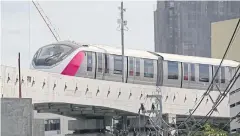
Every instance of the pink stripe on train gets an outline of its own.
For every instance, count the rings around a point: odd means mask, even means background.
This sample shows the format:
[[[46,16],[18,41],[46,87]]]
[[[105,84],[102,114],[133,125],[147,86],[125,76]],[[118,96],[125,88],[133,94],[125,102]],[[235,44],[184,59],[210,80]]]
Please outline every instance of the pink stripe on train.
[[[61,74],[65,75],[74,76],[75,76],[76,73],[80,67],[84,59],[85,55],[86,54],[82,51],[81,51],[77,53],[72,59],[62,72]]]

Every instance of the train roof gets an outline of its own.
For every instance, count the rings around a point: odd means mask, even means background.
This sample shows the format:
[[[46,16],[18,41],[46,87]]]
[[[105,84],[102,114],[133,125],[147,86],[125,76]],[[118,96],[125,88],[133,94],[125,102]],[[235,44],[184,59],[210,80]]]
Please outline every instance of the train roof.
[[[157,60],[158,58],[158,57],[146,51],[141,50],[125,49],[124,51],[124,55],[127,56],[142,58],[153,59]],[[95,47],[99,47],[106,50],[107,52],[111,54],[122,55],[122,53],[121,48],[117,47],[108,46],[104,45],[94,45]]]
[[[187,63],[205,64],[214,65],[219,65],[221,61],[221,59],[211,58],[203,57],[191,56],[187,56],[174,54],[160,53],[156,53],[160,55],[165,59],[163,60],[173,61],[177,61]],[[224,66],[237,67],[240,63],[236,61],[231,60],[227,60],[225,59],[222,64],[222,66]]]
[[[187,63],[208,64],[211,65],[219,65],[221,61],[221,59],[211,58],[204,57],[190,56],[181,55],[164,53],[154,52],[155,53],[163,57],[164,60],[171,61],[175,61]],[[108,53],[111,54],[121,55],[121,48],[119,47],[103,45],[92,44],[88,44],[78,43],[70,41],[63,41],[61,42],[57,42],[60,44],[72,44],[80,46],[87,45],[89,45],[86,47],[92,48],[96,48],[104,50]],[[155,55],[147,51],[125,48],[125,52],[124,55],[127,56],[143,58],[153,59],[157,59],[159,58]],[[230,60],[224,60],[222,64],[222,66],[224,66],[237,67],[240,63],[236,61]]]
[[[186,63],[206,64],[213,65],[219,65],[221,61],[221,59],[211,58],[204,57],[190,56],[181,55],[173,54],[163,53],[153,52],[163,57],[164,60],[171,61],[176,61]],[[153,59],[157,59],[159,58],[155,55],[147,51],[130,49],[125,49],[125,55],[128,56],[144,58]],[[121,55],[121,48],[117,47],[108,46],[104,45],[93,45],[99,47],[100,47],[106,50],[107,52],[118,55]],[[240,63],[235,61],[229,60],[224,60],[222,64],[222,66],[224,66],[237,67],[239,64]]]

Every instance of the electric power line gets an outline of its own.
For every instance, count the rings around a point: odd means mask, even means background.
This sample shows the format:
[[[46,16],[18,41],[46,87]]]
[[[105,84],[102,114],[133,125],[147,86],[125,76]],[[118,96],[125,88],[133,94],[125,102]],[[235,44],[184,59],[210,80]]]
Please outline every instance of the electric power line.
[[[219,98],[218,101],[208,113],[207,115],[198,122],[200,122],[206,117],[208,118],[204,121],[204,123],[203,124],[207,122],[207,121],[210,117],[214,111],[214,110],[223,100],[229,92],[233,86],[237,80],[240,75],[240,73],[235,79],[235,75],[236,76],[238,71],[240,67],[240,65],[239,65],[233,77],[230,81],[230,82],[223,93],[223,97]],[[238,31],[240,27],[239,28],[240,19],[239,19],[235,28],[234,32],[232,36],[229,44],[225,52],[224,56],[226,56],[226,53],[230,47],[232,43],[235,38],[236,34]],[[194,134],[196,133],[198,129],[194,132]],[[233,80],[233,84],[232,82]],[[231,85],[232,85],[231,87],[230,85]],[[230,87],[229,89],[229,85]]]
[[[184,122],[188,122],[187,121],[194,113],[198,108],[204,99],[206,95],[208,95],[210,91],[211,86],[215,80],[215,79],[220,68],[226,56],[233,41],[235,37],[236,32],[237,32],[240,21],[240,19],[239,19],[234,31],[229,43],[222,58],[217,70],[215,73],[213,78],[212,79],[210,84],[205,92],[202,97],[202,98],[195,109],[190,114],[185,121],[180,124],[178,127],[179,128],[183,123],[184,125]]]
[[[210,110],[206,116],[199,121],[200,124],[204,119],[205,118],[207,117],[207,119],[202,123],[205,124],[211,116],[215,108],[220,104],[230,91],[233,86],[239,77],[240,76],[240,72],[236,78],[236,76],[240,68],[240,65],[239,65],[237,70],[234,75],[231,81],[224,92],[226,93],[224,93],[225,95],[220,99],[222,100],[218,99],[220,100],[215,104],[217,105],[213,105],[215,106]],[[199,129],[198,127],[197,130],[192,134],[194,135]]]
[[[58,41],[60,40],[60,37],[56,30],[54,28],[52,24],[51,23],[51,22],[47,16],[44,12],[39,3],[37,2],[32,1],[32,2],[39,13],[47,26],[57,42]]]
[[[223,130],[224,128],[228,126],[228,124],[230,124],[234,119],[239,117],[240,116],[240,112],[237,113],[239,114],[237,114],[229,120],[229,122],[224,125],[221,129]]]

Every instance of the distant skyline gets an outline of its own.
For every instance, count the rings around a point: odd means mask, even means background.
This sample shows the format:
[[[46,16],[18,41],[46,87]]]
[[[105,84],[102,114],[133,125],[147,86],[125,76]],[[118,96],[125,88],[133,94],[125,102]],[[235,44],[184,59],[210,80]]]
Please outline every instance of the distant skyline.
[[[91,1],[51,1],[38,1],[45,13],[49,18],[61,37],[61,40],[73,40],[77,42],[81,42],[93,44],[102,44],[120,47],[121,43],[120,35],[120,31],[117,31],[118,24],[116,19],[120,18],[120,12],[118,8],[120,5],[120,1],[99,1],[95,2]],[[31,1],[26,1],[22,2],[18,1],[14,2],[6,1],[1,1],[1,29],[2,33],[1,40],[1,59],[0,63],[4,65],[13,66],[17,66],[17,57],[19,51],[21,53],[22,68],[29,68],[32,57],[38,48],[50,43],[55,42],[55,40]],[[156,1],[128,1],[124,2],[124,7],[126,8],[125,17],[128,23],[127,26],[129,30],[125,32],[125,48],[137,49],[153,51],[154,49],[154,27],[153,12],[156,7]]]

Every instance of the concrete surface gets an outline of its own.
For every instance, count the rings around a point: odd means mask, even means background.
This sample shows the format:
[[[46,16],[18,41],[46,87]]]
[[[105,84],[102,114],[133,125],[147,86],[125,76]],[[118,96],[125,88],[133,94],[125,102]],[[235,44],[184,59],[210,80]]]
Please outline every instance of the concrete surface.
[[[21,99],[15,98],[1,98],[1,136],[32,136],[32,126],[33,114],[32,103],[32,99],[28,98]]]
[[[44,119],[33,119],[33,135],[31,136],[45,136],[45,130]]]

